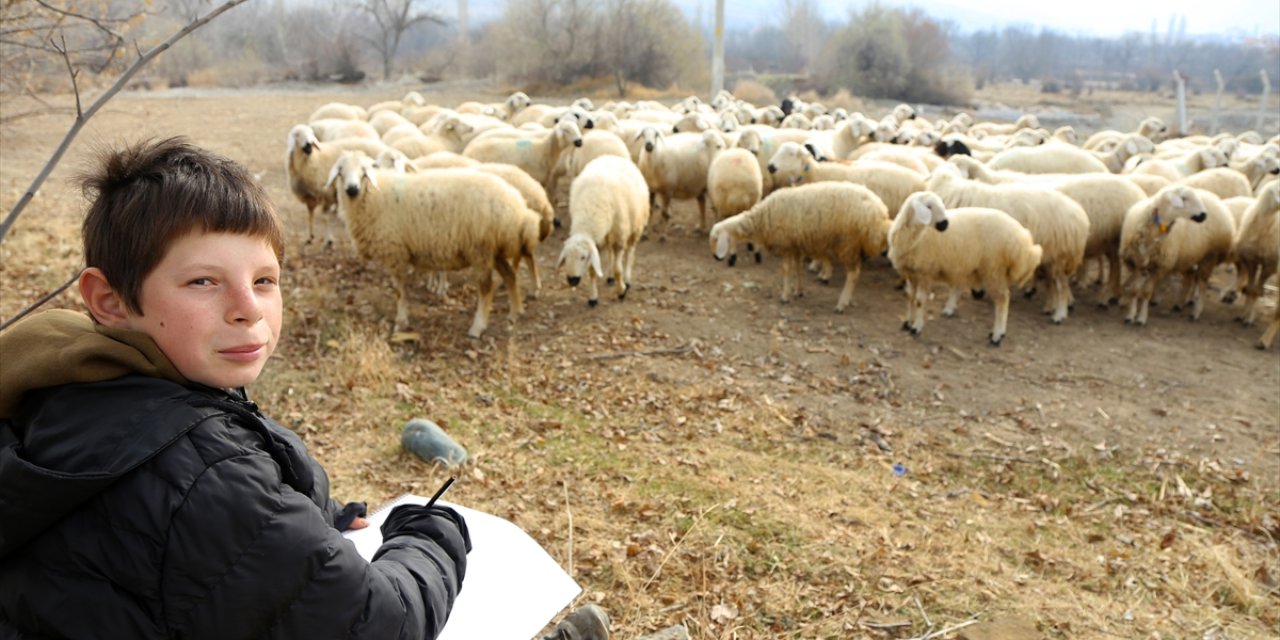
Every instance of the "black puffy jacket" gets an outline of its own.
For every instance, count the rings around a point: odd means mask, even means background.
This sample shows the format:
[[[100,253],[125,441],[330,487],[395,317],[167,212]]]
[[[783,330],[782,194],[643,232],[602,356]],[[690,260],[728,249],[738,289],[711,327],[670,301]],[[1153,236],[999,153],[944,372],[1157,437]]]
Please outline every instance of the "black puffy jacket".
[[[0,334],[0,638],[405,638],[436,638],[462,584],[469,541],[461,518],[437,508],[387,520],[385,543],[371,563],[362,559],[334,526],[337,504],[329,498],[328,478],[295,434],[263,416],[241,391],[225,391],[177,381],[170,365],[141,333],[122,338],[71,312],[45,312]],[[60,368],[70,383],[45,386],[45,379],[58,379]],[[93,353],[91,361],[69,354]]]

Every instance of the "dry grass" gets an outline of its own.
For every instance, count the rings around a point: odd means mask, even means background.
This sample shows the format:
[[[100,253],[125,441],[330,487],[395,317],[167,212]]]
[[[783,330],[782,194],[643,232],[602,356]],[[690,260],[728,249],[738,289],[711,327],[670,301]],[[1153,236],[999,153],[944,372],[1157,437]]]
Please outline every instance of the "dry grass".
[[[399,431],[410,417],[430,417],[467,448],[472,456],[450,498],[513,520],[528,530],[584,587],[581,602],[599,602],[612,616],[621,639],[682,622],[698,640],[773,638],[886,638],[866,623],[906,622],[898,637],[915,637],[965,620],[1025,616],[1048,638],[1199,638],[1214,629],[1233,638],[1274,638],[1280,629],[1280,480],[1266,464],[1242,466],[1161,447],[1061,444],[1080,423],[1097,422],[1089,396],[1126,393],[1119,378],[1077,387],[1059,403],[1044,389],[1109,373],[1071,368],[1040,379],[1029,367],[1049,349],[1017,350],[1036,339],[1023,333],[999,354],[979,357],[946,345],[930,351],[892,332],[886,341],[858,322],[876,310],[862,300],[878,283],[861,283],[853,319],[825,314],[831,290],[816,289],[823,313],[795,305],[771,328],[760,329],[742,319],[773,312],[774,296],[742,284],[764,281],[777,265],[747,266],[705,285],[691,284],[695,269],[647,263],[640,295],[590,310],[547,271],[543,295],[514,327],[505,323],[505,294],[499,292],[492,329],[481,340],[466,339],[475,288],[455,278],[448,300],[438,300],[413,284],[416,341],[391,342],[386,331],[394,307],[386,276],[342,245],[330,252],[300,245],[299,209],[283,189],[278,146],[290,122],[333,96],[291,96],[242,130],[221,122],[219,137],[202,141],[254,165],[290,220],[286,292],[286,337],[253,394],[266,411],[300,434],[331,475],[336,498],[384,502],[403,492],[433,491],[446,473],[399,450]],[[79,262],[77,195],[51,186],[0,247],[0,315],[6,317],[68,274]],[[208,105],[202,115],[189,104],[144,98],[125,102],[101,124],[107,132],[155,120],[196,136],[212,114],[237,113],[233,104]],[[11,206],[55,132],[5,128],[0,205]],[[1030,376],[1035,396],[993,409],[964,394],[963,378],[976,376],[981,358],[995,359],[1008,385]],[[1252,422],[1243,447],[1272,448],[1280,408],[1266,420],[1232,406]],[[1222,374],[1231,360],[1255,357],[1206,349],[1186,357]],[[661,248],[649,243],[642,250],[695,264],[678,237]],[[1135,405],[1143,429],[1165,428],[1143,405]],[[693,322],[735,326],[742,338],[725,336]],[[1169,420],[1192,415],[1170,400]],[[1018,441],[993,435],[1002,427],[1026,436]],[[948,349],[966,358],[947,372]],[[436,95],[442,104],[477,97]],[[1241,388],[1242,399],[1271,392]],[[70,294],[52,304],[76,306]],[[383,96],[347,97],[368,104]]]

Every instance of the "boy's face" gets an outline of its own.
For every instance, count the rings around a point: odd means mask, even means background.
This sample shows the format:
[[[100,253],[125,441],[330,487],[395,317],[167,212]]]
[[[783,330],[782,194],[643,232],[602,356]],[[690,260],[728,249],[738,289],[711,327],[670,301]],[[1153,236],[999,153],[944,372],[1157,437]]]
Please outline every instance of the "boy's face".
[[[129,312],[126,327],[147,333],[182,374],[191,381],[222,389],[243,386],[255,381],[277,344],[282,320],[282,300],[279,286],[280,266],[268,241],[246,235],[195,231],[180,238],[170,248],[164,258],[143,281],[140,300],[143,316]]]

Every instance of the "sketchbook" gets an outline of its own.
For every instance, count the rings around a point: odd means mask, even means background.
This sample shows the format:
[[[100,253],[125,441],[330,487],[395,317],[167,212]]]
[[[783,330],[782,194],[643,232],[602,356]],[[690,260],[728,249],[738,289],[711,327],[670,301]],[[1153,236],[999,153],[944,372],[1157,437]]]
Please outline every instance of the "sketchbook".
[[[536,541],[511,521],[439,499],[436,504],[452,507],[466,519],[473,548],[468,555],[466,576],[449,618],[437,640],[526,640],[532,638],[581,592],[581,588]],[[403,504],[426,504],[428,497],[407,494],[397,498],[369,516],[370,526],[363,529],[343,532],[344,536],[353,542],[361,556],[370,561],[382,543],[381,525],[394,507]]]

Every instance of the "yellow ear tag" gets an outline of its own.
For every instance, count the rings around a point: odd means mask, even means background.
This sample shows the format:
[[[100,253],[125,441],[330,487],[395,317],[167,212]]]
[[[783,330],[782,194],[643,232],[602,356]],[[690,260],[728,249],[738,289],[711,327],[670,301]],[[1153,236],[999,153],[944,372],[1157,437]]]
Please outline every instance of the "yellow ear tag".
[[[1169,226],[1162,223],[1158,223],[1160,232],[1163,234],[1167,234],[1169,230]]]

